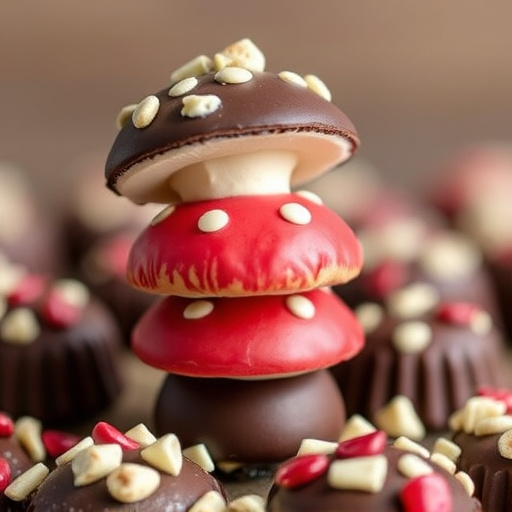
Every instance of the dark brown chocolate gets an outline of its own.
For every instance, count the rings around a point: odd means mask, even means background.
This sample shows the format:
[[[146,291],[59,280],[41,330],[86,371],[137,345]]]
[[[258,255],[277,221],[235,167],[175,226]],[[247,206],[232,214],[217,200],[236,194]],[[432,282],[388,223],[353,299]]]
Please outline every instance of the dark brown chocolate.
[[[325,474],[302,486],[290,489],[283,488],[276,485],[270,490],[267,512],[309,512],[313,511],[332,512],[402,512],[406,510],[400,500],[400,494],[408,479],[397,469],[397,463],[400,457],[408,452],[392,447],[386,447],[384,454],[388,462],[388,472],[383,488],[380,492],[373,493],[356,490],[340,490],[332,488],[328,483]],[[451,475],[443,469],[432,464],[435,473],[441,475],[445,480],[451,492],[452,512],[475,512],[482,511],[479,503],[469,496],[461,484]],[[419,505],[410,512],[420,510]]]
[[[382,308],[383,319],[366,334],[366,343],[362,351],[352,359],[335,366],[332,370],[344,396],[348,415],[359,413],[372,420],[375,412],[397,395],[404,395],[410,398],[419,416],[428,429],[439,430],[446,429],[449,416],[456,410],[462,407],[468,398],[474,395],[480,386],[501,387],[507,382],[509,371],[504,362],[504,345],[499,333],[495,328],[483,329],[480,333],[475,326],[471,327],[469,320],[466,324],[440,318],[440,309],[456,303],[437,304],[420,314],[401,318]],[[399,348],[396,342],[398,335],[401,343],[408,343],[405,338],[421,334],[418,330],[430,333],[424,349]],[[411,321],[413,330],[407,334],[397,335],[397,329]]]
[[[108,186],[118,193],[123,193],[119,188],[119,179],[130,172],[133,165],[146,159],[150,159],[165,152],[195,144],[203,144],[212,140],[276,134],[292,134],[280,142],[279,149],[297,149],[293,135],[298,133],[309,134],[313,137],[320,135],[331,140],[331,146],[338,146],[346,141],[352,152],[358,147],[359,141],[355,128],[345,114],[337,107],[306,87],[290,84],[273,73],[265,72],[253,72],[253,78],[246,83],[236,84],[222,84],[214,80],[215,73],[211,72],[197,77],[198,85],[186,94],[203,95],[217,95],[223,103],[217,111],[203,117],[188,118],[181,115],[183,96],[173,97],[168,94],[170,86],[154,94],[160,101],[159,111],[151,124],[143,128],[136,128],[132,121],[128,121],[119,133],[108,156],[105,173]],[[170,189],[163,184],[153,195],[151,201],[167,203]],[[304,178],[299,169],[292,182],[302,182]],[[342,162],[331,162],[332,167]],[[318,169],[318,174],[328,169]],[[237,141],[242,147],[244,142]]]
[[[42,484],[28,506],[27,512],[67,512],[74,510],[142,512],[147,511],[186,512],[192,505],[196,501],[207,492],[212,490],[217,491],[224,495],[222,487],[214,478],[188,459],[183,458],[183,465],[180,474],[176,477],[160,471],[161,480],[158,488],[152,495],[138,502],[125,504],[117,501],[111,497],[108,491],[105,477],[91,484],[79,487],[75,487],[73,483],[73,474],[70,463],[63,465],[52,472]],[[123,462],[131,462],[149,466],[140,456],[138,450],[132,450],[123,453]]]
[[[295,454],[303,438],[313,438],[337,440],[343,427],[345,416],[343,402],[332,378],[327,371],[319,371],[295,377],[265,380],[205,379],[168,375],[158,396],[155,415],[156,431],[161,435],[168,432],[176,433],[184,447],[204,442],[216,462],[229,461],[247,463],[270,463],[280,461]]]

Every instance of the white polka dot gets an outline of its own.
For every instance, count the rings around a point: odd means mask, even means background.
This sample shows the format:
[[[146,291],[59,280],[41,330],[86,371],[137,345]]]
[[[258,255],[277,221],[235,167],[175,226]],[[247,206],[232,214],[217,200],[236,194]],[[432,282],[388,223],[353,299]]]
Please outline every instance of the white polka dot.
[[[214,209],[216,210],[211,210],[205,213],[199,218],[198,223],[198,228],[203,232],[214,232],[220,230],[226,226],[229,222],[229,218],[228,214],[224,211],[219,209]]]
[[[159,109],[160,103],[159,98],[153,95],[149,95],[140,102],[135,108],[132,114],[132,122],[136,128],[144,128],[150,125],[156,116]]]
[[[432,340],[432,331],[429,325],[424,322],[418,321],[408,321],[410,322],[405,322],[395,328],[392,337],[392,343],[399,352],[404,353],[417,353],[421,352],[429,345]]]
[[[307,190],[300,190],[295,192],[295,194],[306,199],[310,200],[310,201],[323,206],[323,202],[319,195],[311,191]]]
[[[427,283],[413,283],[391,293],[388,297],[386,303],[389,310],[392,314],[401,318],[410,318],[422,315],[433,309],[439,303],[439,292],[431,285]]]
[[[367,302],[360,305],[355,309],[355,313],[358,320],[363,328],[364,332],[368,334],[374,331],[380,324],[384,316],[383,307],[376,303]]]
[[[199,319],[207,316],[213,311],[214,307],[213,303],[209,301],[205,300],[198,300],[189,304],[184,310],[183,315],[185,319]]]
[[[175,206],[169,205],[157,214],[150,222],[151,226],[155,226],[163,221],[173,213],[175,209]]]
[[[279,211],[280,215],[286,220],[291,223],[299,225],[305,225],[310,223],[312,218],[310,211],[305,207],[298,203],[289,203],[282,205]]]
[[[291,295],[286,298],[286,305],[290,312],[297,317],[303,319],[310,319],[314,317],[315,313],[315,307],[312,301],[305,297],[300,295]]]

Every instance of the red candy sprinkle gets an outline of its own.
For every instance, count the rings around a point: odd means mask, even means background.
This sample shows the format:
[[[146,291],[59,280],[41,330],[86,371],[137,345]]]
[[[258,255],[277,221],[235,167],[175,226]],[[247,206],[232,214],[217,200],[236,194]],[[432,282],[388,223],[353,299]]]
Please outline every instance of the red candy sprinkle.
[[[82,309],[66,300],[61,293],[55,291],[51,291],[45,301],[42,307],[41,314],[45,321],[49,324],[59,328],[67,327],[75,324],[80,320],[82,313]]]
[[[374,432],[344,441],[339,444],[335,452],[335,457],[341,459],[365,456],[376,455],[382,453],[387,443],[387,436],[385,432],[379,430]]]
[[[371,294],[377,297],[384,297],[394,290],[398,289],[406,282],[408,275],[408,269],[401,263],[389,261],[380,264],[370,272],[363,274],[362,279],[362,283],[368,290]]]
[[[101,444],[116,443],[120,445],[123,450],[132,450],[141,447],[138,443],[126,436],[114,427],[106,422],[98,422],[94,427],[92,431],[92,437],[96,443]]]
[[[512,390],[502,388],[480,387],[476,393],[480,396],[487,397],[495,400],[503,402],[506,406],[506,413],[508,414],[512,413]]]
[[[275,481],[277,485],[286,488],[294,488],[305,484],[317,478],[327,471],[330,461],[329,456],[322,454],[311,454],[297,457],[289,460],[280,465],[275,474]]]
[[[11,306],[19,306],[29,304],[39,299],[42,295],[46,285],[46,279],[44,276],[35,274],[30,274],[25,276],[18,282],[16,287],[8,293],[8,301]]]
[[[3,492],[9,484],[11,480],[11,470],[8,461],[4,458],[0,456],[0,492]]]
[[[444,322],[457,325],[469,326],[474,319],[476,314],[482,311],[480,307],[472,303],[460,302],[448,302],[440,305],[437,311],[437,318]]]
[[[0,437],[7,437],[11,436],[14,432],[14,424],[11,418],[6,414],[2,412],[0,412]]]
[[[77,444],[81,438],[75,434],[54,430],[44,430],[41,435],[43,443],[49,455],[53,457],[58,457]]]
[[[402,503],[404,507],[404,512],[452,512],[452,498],[449,486],[443,477],[437,473],[433,473],[411,479],[403,488],[400,495]]]

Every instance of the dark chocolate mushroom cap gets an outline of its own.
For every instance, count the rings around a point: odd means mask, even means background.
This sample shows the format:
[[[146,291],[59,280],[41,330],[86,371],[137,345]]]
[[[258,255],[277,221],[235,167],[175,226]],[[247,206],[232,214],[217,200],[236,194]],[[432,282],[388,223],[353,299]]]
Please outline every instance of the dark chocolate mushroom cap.
[[[248,81],[229,83],[215,72],[187,78],[144,99],[135,107],[127,109],[121,122],[123,126],[114,142],[107,160],[105,173],[108,187],[137,203],[155,202],[169,203],[181,200],[168,184],[170,176],[188,166],[214,158],[258,152],[265,150],[289,151],[296,155],[296,163],[291,178],[291,185],[295,186],[308,181],[349,159],[359,145],[358,135],[350,120],[339,108],[299,80],[290,80],[289,76],[294,74],[251,71],[241,68],[224,68],[240,71]]]

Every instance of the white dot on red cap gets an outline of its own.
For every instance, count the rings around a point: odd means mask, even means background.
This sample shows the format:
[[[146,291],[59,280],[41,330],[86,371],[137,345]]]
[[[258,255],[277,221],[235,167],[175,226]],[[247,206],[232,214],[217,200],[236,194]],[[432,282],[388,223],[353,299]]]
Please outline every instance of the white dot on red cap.
[[[315,193],[311,191],[307,190],[300,190],[295,192],[295,194],[317,204],[322,205],[323,203],[322,199]]]
[[[211,301],[203,300],[198,300],[191,303],[187,306],[183,312],[184,319],[198,319],[203,318],[210,314],[213,311],[214,307],[213,303]]]
[[[229,215],[225,211],[218,209],[214,209],[216,210],[211,210],[205,213],[199,218],[198,223],[198,228],[203,232],[214,232],[222,229],[228,224],[229,220]]]
[[[286,298],[286,305],[290,312],[297,317],[303,319],[310,319],[314,317],[315,313],[315,306],[311,300],[301,295],[291,295]]]
[[[175,208],[175,206],[169,205],[157,214],[150,222],[151,226],[154,226],[160,223],[168,217],[174,212]]]
[[[287,203],[282,206],[279,210],[280,215],[286,220],[291,223],[299,225],[305,225],[310,223],[312,218],[310,211],[305,207],[298,203]]]

